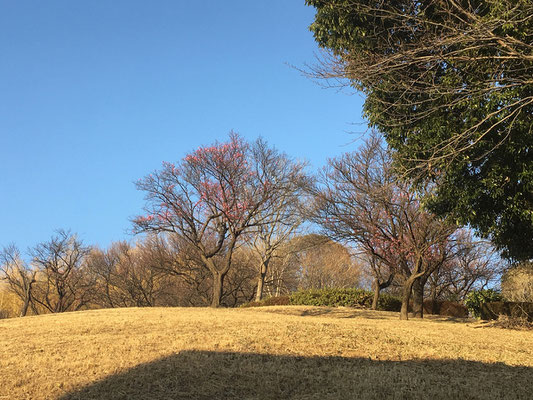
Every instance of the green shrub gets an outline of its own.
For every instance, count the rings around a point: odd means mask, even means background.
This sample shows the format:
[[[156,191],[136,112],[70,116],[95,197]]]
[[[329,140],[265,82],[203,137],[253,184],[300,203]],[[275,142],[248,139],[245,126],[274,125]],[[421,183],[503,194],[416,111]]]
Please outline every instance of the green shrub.
[[[401,309],[402,302],[400,298],[396,296],[386,293],[381,293],[378,300],[378,304],[377,308],[378,310],[399,312]],[[369,305],[371,305],[371,301]]]
[[[297,305],[325,306],[334,307],[343,306],[348,307],[359,307],[370,308],[373,296],[373,292],[361,289],[353,288],[349,289],[345,288],[340,289],[330,288],[318,289],[302,290],[294,292],[290,295],[290,305]],[[385,293],[381,293],[378,302],[378,310],[391,311],[399,311],[401,307],[401,301],[398,297]]]
[[[465,305],[468,309],[471,315],[475,316],[477,318],[481,318],[481,311],[483,303],[491,302],[495,302],[503,300],[501,293],[495,290],[491,289],[487,289],[485,290],[476,290],[469,293],[466,297],[465,301]]]
[[[308,290],[302,290],[294,292],[290,295],[290,304],[295,305],[329,306],[332,307],[342,306],[353,307],[365,307],[372,298],[372,292],[361,289],[312,289]]]

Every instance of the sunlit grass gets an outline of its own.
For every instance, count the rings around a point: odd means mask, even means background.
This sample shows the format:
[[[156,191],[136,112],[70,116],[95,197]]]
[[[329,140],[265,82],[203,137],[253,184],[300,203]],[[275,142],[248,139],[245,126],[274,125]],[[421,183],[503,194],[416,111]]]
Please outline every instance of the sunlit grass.
[[[0,321],[0,368],[2,380],[0,398],[125,398],[351,398],[355,396],[359,398],[448,398],[459,395],[463,398],[486,398],[490,392],[498,398],[527,398],[533,383],[533,332],[485,328],[474,322],[433,318],[425,320],[400,321],[396,313],[360,310],[286,306],[249,309],[159,308],[99,310],[21,318]]]

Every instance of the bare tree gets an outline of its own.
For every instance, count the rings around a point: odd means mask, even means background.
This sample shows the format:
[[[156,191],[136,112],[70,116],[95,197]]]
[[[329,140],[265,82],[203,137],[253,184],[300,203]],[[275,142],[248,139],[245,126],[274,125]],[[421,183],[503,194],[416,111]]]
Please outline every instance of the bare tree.
[[[361,267],[353,256],[348,248],[339,243],[332,240],[328,237],[316,234],[311,234],[296,237],[291,241],[292,249],[289,261],[296,265],[298,277],[298,289],[347,288],[358,286],[361,274]]]
[[[371,276],[373,277],[371,285],[373,292],[373,298],[371,308],[375,311],[378,306],[379,296],[381,291],[389,287],[393,282],[396,275],[395,268],[388,263],[383,261],[381,258],[373,254],[364,254],[363,252],[364,259],[369,269]]]
[[[31,251],[33,265],[38,271],[38,281],[34,289],[33,300],[52,313],[56,313],[71,310],[78,310],[90,303],[92,294],[92,283],[86,269],[85,262],[90,250],[74,235],[67,231],[61,230],[48,241],[35,246]]]
[[[18,249],[13,244],[3,249],[0,255],[0,267],[1,279],[6,281],[11,292],[13,292],[22,302],[21,310],[19,316],[25,316],[31,305],[35,315],[38,314],[33,302],[33,287],[36,281],[37,270],[31,268],[22,258]]]
[[[271,198],[264,210],[264,215],[258,215],[259,221],[254,230],[249,233],[248,242],[258,258],[258,274],[255,301],[261,301],[263,294],[264,286],[269,266],[273,258],[277,257],[280,250],[285,245],[293,238],[303,220],[301,201],[310,183],[304,172],[305,164],[294,162],[285,155],[278,153],[271,149],[266,148],[265,143],[259,142],[261,162],[273,169],[275,180],[272,184],[278,188],[276,197]]]
[[[497,254],[496,249],[487,242],[476,238],[467,230],[463,229],[456,232],[451,242],[450,255],[429,278],[429,296],[435,306],[436,300],[443,299],[457,301],[463,301],[467,294],[474,289],[485,289],[499,277],[503,270],[504,262]]]

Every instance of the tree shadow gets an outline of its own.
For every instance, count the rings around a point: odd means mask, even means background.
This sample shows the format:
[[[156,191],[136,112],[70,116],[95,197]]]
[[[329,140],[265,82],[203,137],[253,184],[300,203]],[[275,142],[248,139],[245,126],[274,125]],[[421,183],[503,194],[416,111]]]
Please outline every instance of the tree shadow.
[[[377,319],[388,319],[381,314],[375,311],[360,308],[344,309],[334,308],[328,309],[324,309],[320,308],[322,309],[305,310],[301,312],[300,316],[314,316],[329,315],[336,318],[354,318]]]
[[[437,314],[424,314],[424,319],[430,320],[430,321],[438,323],[444,323],[442,322],[450,323],[463,324],[476,322],[477,320],[472,318],[456,317],[448,316],[444,316]]]
[[[292,311],[285,308],[278,310],[274,308],[264,311],[271,313],[287,315],[304,316],[302,317],[311,316],[328,316],[334,318],[353,318],[376,319],[388,319],[392,316],[381,311],[376,311],[363,308],[339,307],[333,307],[317,306],[310,309],[305,309],[303,310],[296,307]],[[400,313],[393,313],[398,315]]]
[[[363,358],[279,356],[264,354],[202,351],[184,351],[152,362],[140,365],[73,391],[62,396],[61,400],[88,399],[303,399],[475,399],[497,398],[502,399],[530,399],[533,381],[533,368],[508,366],[501,363],[490,364],[461,360],[434,360],[380,361]]]

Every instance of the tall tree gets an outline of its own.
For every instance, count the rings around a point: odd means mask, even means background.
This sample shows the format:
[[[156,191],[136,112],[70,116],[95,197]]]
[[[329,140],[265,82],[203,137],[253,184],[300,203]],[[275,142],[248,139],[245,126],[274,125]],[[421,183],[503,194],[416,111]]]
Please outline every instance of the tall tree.
[[[261,157],[263,163],[269,164],[274,173],[275,181],[271,183],[277,188],[277,195],[268,202],[262,214],[257,215],[259,222],[249,236],[248,242],[258,259],[258,275],[255,302],[262,299],[265,281],[271,261],[280,255],[280,251],[294,236],[303,221],[302,208],[302,200],[310,182],[304,171],[305,164],[296,162],[272,149],[266,148],[266,143],[259,142],[260,152],[265,155]]]
[[[329,53],[310,75],[321,78],[340,78],[339,84],[351,85],[366,95],[364,113],[371,125],[383,132],[390,146],[396,150],[396,166],[409,177],[420,181],[433,181],[436,189],[426,200],[426,206],[441,215],[452,215],[459,223],[473,226],[481,236],[490,238],[507,257],[518,259],[533,258],[533,163],[531,155],[533,100],[533,3],[528,0],[423,0],[372,1],[368,0],[307,0],[307,4],[315,7],[317,12],[311,28],[318,44]]]
[[[224,280],[230,269],[234,252],[242,236],[248,231],[265,223],[270,215],[269,209],[271,205],[284,189],[283,177],[278,175],[280,171],[278,165],[285,156],[269,148],[260,139],[251,145],[235,133],[230,133],[229,140],[224,143],[216,142],[213,146],[202,147],[189,154],[178,164],[164,163],[163,168],[137,182],[137,188],[146,192],[146,214],[135,219],[134,224],[138,232],[165,232],[178,234],[190,243],[197,251],[202,263],[211,271],[213,286],[211,306],[218,307],[222,297]]]
[[[414,286],[421,285],[416,292],[420,293],[429,275],[439,266],[449,239],[457,227],[439,219],[423,209],[417,196],[408,185],[397,180],[392,170],[390,155],[378,136],[374,135],[363,144],[358,152],[348,153],[337,159],[331,160],[319,179],[320,184],[315,191],[315,204],[311,211],[312,219],[324,228],[325,233],[335,239],[355,244],[371,258],[376,261],[375,266],[385,267],[388,274],[401,274],[405,282],[403,288],[401,318],[407,319],[409,303]],[[384,281],[379,281],[385,274],[381,271],[374,270],[376,283],[372,286],[377,290],[383,285]],[[422,302],[420,296],[413,299]],[[393,280],[387,277],[387,281]]]

